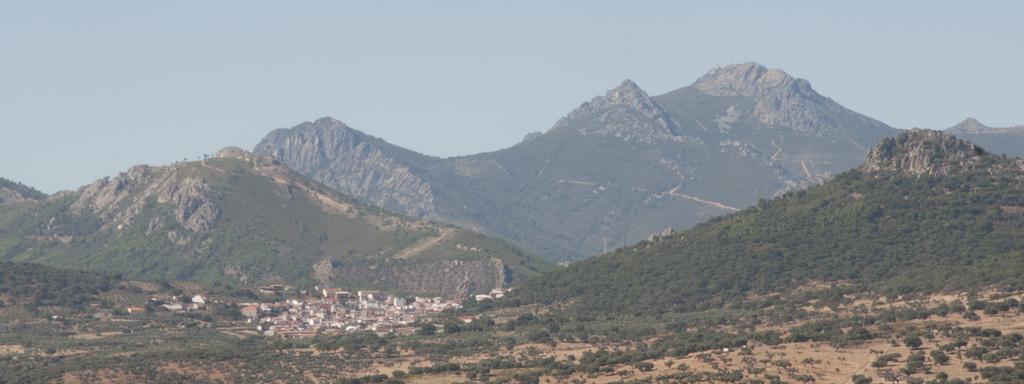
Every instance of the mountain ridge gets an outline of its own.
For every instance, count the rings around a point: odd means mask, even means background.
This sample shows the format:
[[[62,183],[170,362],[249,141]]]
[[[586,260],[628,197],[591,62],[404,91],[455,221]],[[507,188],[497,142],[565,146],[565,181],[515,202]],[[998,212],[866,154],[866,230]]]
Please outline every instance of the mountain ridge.
[[[163,166],[136,166],[114,177],[101,179],[73,191],[67,191],[27,208],[0,215],[0,259],[86,270],[102,270],[134,278],[232,282],[243,285],[282,282],[299,286],[334,285],[357,289],[373,288],[420,294],[436,294],[458,297],[499,287],[549,266],[505,242],[451,226],[412,219],[363,204],[292,172],[271,156],[256,156],[237,148],[225,148],[212,158]]]
[[[337,133],[310,130],[307,125],[326,125],[323,119],[272,132],[253,149],[256,154],[273,154],[292,169],[362,201],[406,214],[447,222],[505,238],[533,252],[560,261],[576,260],[600,252],[607,243],[614,247],[630,244],[668,227],[685,228],[739,207],[826,179],[857,164],[876,141],[897,132],[894,128],[849,110],[813,91],[809,82],[752,62],[714,69],[693,84],[662,95],[650,96],[630,79],[572,110],[546,131],[529,135],[523,141],[502,150],[443,159],[411,152],[378,139],[353,140],[351,145],[330,145]]]

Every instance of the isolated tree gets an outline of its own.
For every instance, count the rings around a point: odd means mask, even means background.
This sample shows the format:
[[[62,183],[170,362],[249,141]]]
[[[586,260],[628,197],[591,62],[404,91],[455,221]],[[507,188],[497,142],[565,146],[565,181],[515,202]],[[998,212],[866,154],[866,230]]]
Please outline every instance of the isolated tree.
[[[929,353],[934,363],[940,365],[947,365],[950,359],[947,354],[940,350],[933,350]]]
[[[909,336],[904,339],[904,345],[905,345],[913,350],[920,348],[923,343],[920,337],[916,336]]]
[[[416,332],[420,335],[426,336],[430,336],[435,334],[438,328],[434,325],[429,323],[424,325]]]

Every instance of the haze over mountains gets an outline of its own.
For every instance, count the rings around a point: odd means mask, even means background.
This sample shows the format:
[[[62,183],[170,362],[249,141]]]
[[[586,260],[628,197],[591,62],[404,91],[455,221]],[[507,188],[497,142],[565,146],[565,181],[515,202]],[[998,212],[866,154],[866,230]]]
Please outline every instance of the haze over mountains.
[[[531,251],[558,260],[574,260],[599,253],[605,248],[631,244],[667,227],[688,227],[712,217],[735,211],[759,200],[821,181],[858,164],[867,150],[883,137],[894,135],[898,130],[845,108],[814,90],[807,81],[751,62],[714,69],[691,85],[653,98],[629,79],[569,113],[546,132],[530,134],[523,141],[507,149],[463,157],[440,158],[417,154],[356,130],[328,117],[270,133],[253,149],[256,154],[271,154],[294,170],[359,199],[406,214],[445,221],[509,239]]]

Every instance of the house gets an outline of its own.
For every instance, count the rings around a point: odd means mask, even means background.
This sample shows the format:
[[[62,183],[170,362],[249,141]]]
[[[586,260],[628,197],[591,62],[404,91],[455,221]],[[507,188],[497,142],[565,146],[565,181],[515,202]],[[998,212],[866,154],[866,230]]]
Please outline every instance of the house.
[[[191,302],[195,304],[204,305],[206,304],[206,298],[200,295],[196,295],[191,298]]]
[[[173,303],[175,304],[165,304],[161,306],[164,308],[170,311],[182,311],[184,308],[182,304],[178,303]]]
[[[457,317],[457,320],[467,324],[471,323],[477,319],[477,317],[472,315],[462,315]]]
[[[279,293],[285,289],[284,284],[272,284],[259,287],[259,291],[264,294],[275,294]]]
[[[258,317],[259,313],[259,306],[255,305],[249,305],[242,307],[240,311],[243,316],[249,318],[254,318]]]
[[[403,297],[397,296],[393,298],[393,306],[399,307],[403,307],[407,305],[407,299]]]
[[[383,299],[385,295],[384,295],[379,291],[371,290],[366,291],[358,291],[357,293],[360,301],[364,302],[369,301],[379,301]]]
[[[128,314],[138,314],[143,313],[145,312],[145,308],[141,307],[129,307],[125,310],[127,310]]]
[[[492,289],[490,292],[490,296],[495,299],[499,299],[503,297],[504,297],[506,291],[504,289],[496,288],[497,289]]]
[[[474,296],[476,302],[477,301],[492,300],[493,298],[488,294],[478,294]]]

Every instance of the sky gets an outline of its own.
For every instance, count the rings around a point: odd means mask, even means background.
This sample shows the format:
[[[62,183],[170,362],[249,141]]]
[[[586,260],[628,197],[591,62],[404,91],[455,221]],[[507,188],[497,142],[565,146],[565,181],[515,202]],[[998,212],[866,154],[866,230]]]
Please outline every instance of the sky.
[[[139,164],[164,164],[213,152],[230,145],[251,149],[268,131],[327,116],[398,145],[435,156],[455,156],[495,150],[515,144],[527,133],[546,130],[576,106],[630,78],[653,96],[685,86],[716,65],[755,61],[809,80],[816,90],[849,108],[897,127],[947,128],[971,115],[989,126],[1023,125],[1024,31],[1020,27],[1024,1],[847,1],[712,2],[656,1],[373,1],[355,2],[167,1],[26,1],[0,3],[0,175],[49,192],[72,189]]]

